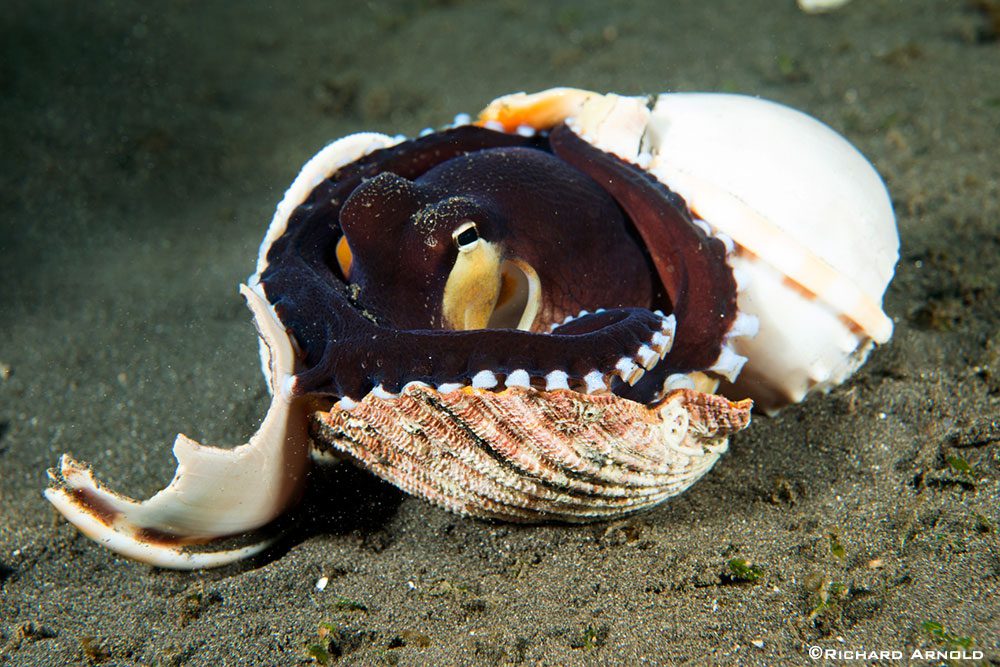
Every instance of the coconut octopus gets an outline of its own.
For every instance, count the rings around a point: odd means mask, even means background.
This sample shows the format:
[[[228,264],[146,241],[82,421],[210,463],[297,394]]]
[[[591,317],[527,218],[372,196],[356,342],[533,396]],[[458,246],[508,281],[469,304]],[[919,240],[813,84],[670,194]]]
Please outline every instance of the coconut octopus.
[[[173,447],[179,466],[171,485],[141,503],[99,485],[88,467],[65,454],[45,495],[79,530],[120,554],[164,567],[190,569],[222,565],[259,552],[275,538],[265,530],[300,497],[310,461],[346,457],[401,488],[460,514],[505,521],[593,521],[647,509],[691,486],[726,452],[729,436],[747,426],[753,401],[767,413],[844,381],[893,330],[880,304],[897,260],[898,239],[888,193],[872,165],[840,135],[800,112],[760,99],[725,94],[667,94],[633,97],[554,88],[534,95],[512,94],[490,103],[475,122],[457,116],[455,125],[411,139],[361,132],[331,143],[307,163],[283,197],[261,246],[256,271],[242,288],[260,335],[262,367],[273,398],[263,423],[249,443],[231,450],[204,446],[179,434]]]

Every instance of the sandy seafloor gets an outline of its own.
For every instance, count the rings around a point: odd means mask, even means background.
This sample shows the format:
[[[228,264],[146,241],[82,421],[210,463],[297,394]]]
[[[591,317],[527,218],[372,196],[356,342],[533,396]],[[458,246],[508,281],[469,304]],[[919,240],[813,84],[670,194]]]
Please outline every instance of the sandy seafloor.
[[[0,665],[308,665],[305,649],[329,623],[331,662],[362,665],[809,664],[808,647],[903,651],[975,644],[985,663],[1000,664],[1000,65],[996,1],[860,0],[829,16],[804,16],[790,1],[502,2],[139,3],[6,2],[0,15],[0,506]],[[88,462],[114,487],[144,498],[167,482],[175,469],[169,446],[177,430],[210,442],[237,444],[253,431],[267,404],[253,329],[235,286],[249,274],[272,209],[301,164],[329,140],[364,129],[412,134],[478,108],[499,94],[555,84],[636,94],[676,90],[725,90],[769,97],[811,113],[849,137],[875,163],[891,190],[902,240],[901,258],[885,301],[896,335],[849,384],[770,418],[758,417],[711,473],[685,495],[629,520],[585,526],[518,527],[462,519],[348,470],[338,474],[320,516],[268,558],[219,571],[176,573],[122,560],[82,537],[42,499],[46,471],[66,450]],[[728,565],[736,557],[760,566],[760,579],[740,582]]]

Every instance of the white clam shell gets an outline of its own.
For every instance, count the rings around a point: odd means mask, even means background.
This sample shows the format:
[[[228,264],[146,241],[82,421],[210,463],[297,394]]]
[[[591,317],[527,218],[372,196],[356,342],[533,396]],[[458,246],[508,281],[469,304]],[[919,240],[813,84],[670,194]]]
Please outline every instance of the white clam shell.
[[[731,237],[738,247],[732,266],[750,279],[739,297],[740,308],[759,319],[758,336],[734,340],[735,350],[749,359],[733,393],[752,397],[759,407],[770,410],[803,399],[809,391],[826,390],[846,380],[863,362],[874,343],[885,343],[892,335],[892,321],[881,311],[881,302],[898,258],[899,242],[891,203],[884,184],[872,165],[843,137],[810,116],[781,105],[751,97],[720,94],[670,94],[658,96],[647,129],[655,160],[650,171],[687,201],[692,210],[719,232]]]
[[[851,0],[798,0],[797,4],[802,11],[811,14],[816,14],[829,12],[840,8],[846,5]]]

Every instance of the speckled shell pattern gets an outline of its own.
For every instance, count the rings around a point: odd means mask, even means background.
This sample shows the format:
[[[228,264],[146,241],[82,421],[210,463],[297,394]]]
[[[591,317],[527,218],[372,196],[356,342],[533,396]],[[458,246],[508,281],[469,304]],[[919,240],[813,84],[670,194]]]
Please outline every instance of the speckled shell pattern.
[[[722,397],[690,390],[675,390],[653,409],[611,394],[591,395],[565,390],[543,391],[532,388],[510,388],[498,393],[468,388],[443,394],[430,387],[412,386],[395,400],[368,396],[349,411],[339,409],[313,414],[312,432],[317,447],[348,454],[368,470],[408,492],[423,497],[453,512],[482,518],[519,522],[561,521],[582,522],[605,519],[647,509],[683,491],[705,474],[728,448],[727,437],[749,424],[751,401],[733,403]]]

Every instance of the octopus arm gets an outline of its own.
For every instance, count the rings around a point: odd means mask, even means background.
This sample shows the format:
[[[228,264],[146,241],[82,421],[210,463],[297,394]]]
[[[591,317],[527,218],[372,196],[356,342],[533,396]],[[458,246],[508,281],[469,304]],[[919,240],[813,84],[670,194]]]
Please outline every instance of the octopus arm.
[[[564,124],[552,129],[549,143],[556,154],[606,187],[631,220],[647,247],[662,283],[671,301],[677,321],[676,338],[660,372],[672,374],[711,369],[725,353],[726,339],[737,317],[737,285],[727,259],[727,251],[723,242],[707,234],[694,223],[691,213],[682,199],[645,171],[611,154],[596,149]]]

